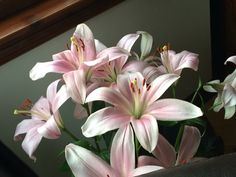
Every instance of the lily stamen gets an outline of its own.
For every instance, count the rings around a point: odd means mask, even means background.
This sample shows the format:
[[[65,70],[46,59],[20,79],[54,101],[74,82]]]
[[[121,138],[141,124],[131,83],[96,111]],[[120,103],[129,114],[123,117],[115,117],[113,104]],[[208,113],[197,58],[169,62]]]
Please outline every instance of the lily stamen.
[[[39,116],[41,120],[42,120],[46,121],[50,118],[38,112],[33,111],[29,110],[21,110],[15,109],[14,111],[14,115],[18,115],[29,116],[35,115]]]
[[[27,110],[19,110],[15,109],[14,111],[14,115],[19,115],[30,116],[31,114],[31,112]]]
[[[143,81],[142,85],[144,86],[146,82],[146,79],[143,79]]]
[[[149,91],[151,87],[150,83],[148,86],[147,84],[147,91]]]
[[[85,50],[85,45],[82,39],[79,39],[79,44],[81,45],[79,45],[83,50],[84,52]]]
[[[141,92],[140,87],[138,90],[138,93],[140,96]]]
[[[133,93],[135,93],[134,85],[132,81],[130,84],[131,90],[132,88]]]
[[[32,108],[32,101],[29,99],[25,99],[19,108],[23,110],[28,110]]]

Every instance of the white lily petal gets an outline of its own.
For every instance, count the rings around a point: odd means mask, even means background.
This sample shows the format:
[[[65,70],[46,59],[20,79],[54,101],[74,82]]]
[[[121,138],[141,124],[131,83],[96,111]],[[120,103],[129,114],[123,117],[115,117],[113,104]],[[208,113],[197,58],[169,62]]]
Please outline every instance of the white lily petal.
[[[134,170],[132,174],[132,176],[138,176],[149,173],[163,169],[163,167],[151,165],[147,166],[145,166],[139,167]]]
[[[39,99],[34,105],[31,110],[32,114],[32,119],[44,120],[49,118],[51,115],[51,109],[49,101],[45,98],[44,97],[40,97]]]
[[[229,74],[225,79],[223,83],[226,84],[232,84],[236,77],[236,68],[233,73]]]
[[[141,42],[141,54],[140,59],[142,60],[148,55],[149,55],[150,52],[152,48],[153,38],[150,34],[144,31],[138,31],[137,33],[142,35]]]
[[[51,139],[55,139],[59,138],[61,134],[60,129],[59,129],[57,124],[53,116],[50,118],[44,123],[45,124],[39,127],[38,128],[37,130],[40,135],[46,138]]]
[[[186,125],[184,128],[184,129],[181,141],[179,148],[178,156],[176,162],[176,164],[180,164],[189,162],[193,157],[196,153],[200,144],[201,138],[201,134],[197,127],[189,126]]]
[[[131,49],[135,42],[139,37],[139,34],[128,34],[126,35],[120,39],[120,40],[117,44],[118,47],[125,49],[130,52]]]
[[[14,140],[17,141],[22,139],[21,133],[22,134],[27,133],[31,129],[35,127],[38,127],[44,124],[44,122],[40,120],[34,119],[26,119],[22,121],[17,125],[14,135]]]
[[[225,107],[235,106],[236,104],[236,89],[231,86],[232,85],[226,84],[222,93],[222,97],[223,101]]]
[[[231,62],[235,64],[236,64],[236,56],[232,56],[228,58],[225,62],[226,65],[228,63],[226,62]]]
[[[96,39],[95,40],[96,53],[98,53],[107,48],[103,43]]]
[[[105,177],[109,176],[111,177],[116,176],[110,166],[104,161],[101,158],[94,154],[90,151],[82,147],[74,145],[75,144],[70,144],[66,146],[65,150],[65,154],[66,160],[73,173],[76,177]]]
[[[212,81],[211,81],[207,83],[203,86],[203,88],[205,91],[214,93],[217,92],[216,88],[213,86],[216,85],[220,84],[220,80],[214,80]]]
[[[152,152],[156,146],[157,145],[158,135],[158,128],[156,119],[153,116],[149,115],[144,115],[139,119],[135,119],[133,118],[131,123],[132,123],[134,131],[136,136],[143,148],[149,152]]]
[[[87,110],[80,104],[76,104],[74,111],[74,115],[77,119],[81,119],[87,117],[88,115]]]
[[[96,54],[96,52],[94,38],[93,34],[89,27],[85,24],[82,23],[82,24],[77,25],[76,29],[74,33],[74,35],[78,41],[82,42],[83,48],[84,58],[87,60],[85,61],[93,60],[95,58]]]
[[[235,113],[235,106],[230,106],[232,107],[225,107],[225,113],[224,118],[226,119],[230,119],[232,116],[233,118],[233,116]]]
[[[159,134],[157,146],[156,147],[152,153],[156,158],[157,159],[161,162],[163,167],[167,168],[171,167],[175,165],[176,158],[176,154],[175,149],[161,134]]]
[[[46,96],[49,102],[53,102],[53,101],[56,96],[58,83],[60,82],[60,79],[59,79],[55,81],[50,84],[49,85],[47,89],[47,91]]]
[[[152,103],[162,96],[165,91],[179,78],[179,76],[175,74],[165,74],[158,77],[152,82],[150,84],[150,88],[148,92],[147,91],[147,96],[146,98],[147,102],[151,104]]]
[[[149,165],[154,165],[164,167],[164,164],[158,159],[152,156],[151,156],[142,155],[138,157],[138,167]]]
[[[112,130],[116,129],[130,122],[130,116],[126,115],[125,115],[119,110],[115,108],[111,107],[108,107],[101,109],[94,113],[89,116],[87,120],[81,128],[82,130],[83,135],[87,137],[92,137],[98,135],[100,135],[109,131]]]
[[[163,100],[159,100],[154,103],[149,107],[147,112],[157,118],[157,120],[172,121],[176,121],[190,119],[202,116],[203,114],[200,108],[188,102],[182,100],[174,99],[161,99]]]
[[[63,75],[63,78],[66,84],[66,87],[68,94],[75,102],[82,104],[85,102],[86,94],[86,87],[85,74],[83,70],[76,70],[67,73]]]
[[[133,131],[129,123],[119,129],[113,139],[112,145],[111,148],[111,153],[110,158],[111,166],[118,171],[121,176],[127,176],[132,172],[135,167],[135,153],[134,138]]]
[[[35,126],[35,127],[29,130],[26,135],[22,143],[22,147],[27,154],[28,154],[31,159],[35,161],[36,159],[36,158],[33,154],[35,150],[36,150],[38,146],[41,141],[42,137],[37,131],[37,126]]]
[[[86,99],[86,103],[94,101],[104,101],[113,105],[121,108],[125,110],[130,107],[128,100],[121,94],[117,91],[111,88],[105,87],[101,87],[96,89],[89,94]]]

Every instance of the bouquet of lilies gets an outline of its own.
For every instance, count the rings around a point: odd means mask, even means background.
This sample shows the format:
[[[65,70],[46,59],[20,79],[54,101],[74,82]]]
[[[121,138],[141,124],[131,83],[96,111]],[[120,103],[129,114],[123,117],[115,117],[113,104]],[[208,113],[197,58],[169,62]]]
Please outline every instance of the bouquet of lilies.
[[[27,98],[20,108],[15,110],[14,114],[31,117],[22,121],[17,125],[14,137],[17,140],[22,138],[22,134],[26,134],[21,146],[31,159],[36,160],[34,153],[42,138],[53,139],[58,139],[63,131],[73,138],[73,142],[66,146],[64,150],[66,161],[75,177],[128,177],[137,176],[157,170],[187,163],[194,160],[194,156],[198,149],[202,135],[198,127],[192,125],[184,124],[176,140],[177,146],[173,146],[159,131],[159,126],[168,125],[180,121],[199,119],[203,114],[202,110],[193,104],[194,98],[189,102],[175,98],[175,88],[184,68],[189,68],[197,72],[199,62],[198,55],[189,51],[175,52],[166,45],[152,52],[153,38],[149,33],[142,31],[126,35],[119,40],[115,47],[107,47],[95,38],[87,25],[79,23],[71,39],[71,44],[68,49],[52,56],[52,61],[37,63],[31,70],[29,74],[32,80],[43,78],[48,73],[61,73],[61,78],[53,82],[48,86],[45,97],[41,97],[33,104]],[[205,90],[218,93],[214,106],[215,112],[225,107],[225,119],[234,116],[236,101],[236,70],[221,83],[218,79],[208,83],[204,86]],[[81,129],[83,134],[86,138],[79,139],[66,128],[59,110],[69,98],[75,103],[74,116],[78,119],[86,119]],[[173,92],[173,98],[161,98],[165,91],[171,87]],[[133,46],[136,42],[140,39],[140,53],[133,51]],[[236,57],[231,57],[226,61],[236,63]],[[93,143],[85,139],[94,139]]]

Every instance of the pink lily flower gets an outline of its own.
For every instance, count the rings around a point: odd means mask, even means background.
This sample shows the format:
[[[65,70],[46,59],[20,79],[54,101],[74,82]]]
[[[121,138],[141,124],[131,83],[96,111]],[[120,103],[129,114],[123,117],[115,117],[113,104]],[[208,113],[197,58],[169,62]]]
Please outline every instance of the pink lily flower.
[[[215,112],[219,112],[223,107],[225,111],[224,117],[225,119],[229,119],[233,116],[235,112],[236,100],[236,69],[234,72],[227,76],[225,80],[222,82],[221,82],[218,80],[214,80],[209,82],[203,87],[205,91],[210,92],[217,93],[217,96],[213,104],[213,109]]]
[[[199,60],[198,58],[198,54],[192,53],[188,51],[183,51],[179,53],[176,54],[176,52],[172,50],[169,50],[168,46],[164,46],[160,54],[161,56],[160,61],[162,65],[157,67],[152,66],[148,67],[144,70],[144,75],[145,75],[152,80],[158,76],[163,74],[168,73],[176,74],[180,76],[183,69],[185,68],[189,68],[195,70],[193,71],[197,71],[198,69]]]
[[[234,72],[230,74],[225,78],[223,82],[220,82],[220,80],[214,80],[209,82],[203,87],[204,89],[205,90],[209,92],[217,93],[217,96],[213,104],[213,110],[216,112],[220,111],[223,107],[225,111],[224,119],[228,119],[232,118],[235,113],[236,109],[236,70],[234,70]],[[231,56],[233,57],[230,57],[226,60],[225,65],[227,62],[231,62],[235,63],[236,59],[236,57],[235,56]]]
[[[91,77],[90,82],[86,81],[86,74],[84,70],[80,69],[75,71],[69,72],[63,75],[63,78],[66,84],[68,92],[73,100],[76,102],[76,106],[74,112],[75,117],[79,119],[86,117],[88,114],[86,110],[82,105],[85,103],[86,95],[87,95],[96,88],[103,85],[107,86],[112,84],[116,82],[117,75],[125,71],[124,66],[128,58],[127,56],[122,56],[99,66],[92,68],[92,73]],[[138,34],[129,34],[125,36],[118,42],[117,47],[121,48],[129,52],[135,42],[139,36]],[[96,39],[95,41],[96,46],[98,46],[97,51],[98,53],[108,48]],[[141,68],[140,64],[133,63],[126,65],[129,69],[133,68],[138,69],[136,68]]]
[[[90,67],[95,67],[114,59],[118,58],[122,56],[128,56],[129,54],[128,52],[118,47],[114,47],[108,48],[103,50],[98,53],[96,50],[98,48],[102,48],[99,46],[95,46],[95,42],[92,31],[90,30],[88,26],[84,24],[77,25],[77,27],[71,39],[71,49],[59,53],[52,56],[53,61],[47,62],[39,62],[31,69],[30,73],[30,77],[33,81],[44,77],[47,73],[51,72],[58,73],[66,73],[80,69],[86,70],[86,77],[88,77],[92,74],[88,71]]]
[[[68,91],[72,98],[75,102],[80,104],[84,104],[87,93],[88,95],[92,90],[92,89],[97,87],[100,84],[96,83],[87,82],[91,79],[87,80],[89,79],[86,80],[87,75],[85,71],[81,69],[75,71],[69,72],[63,75],[63,78],[66,84],[67,88]],[[93,68],[93,75],[89,76],[89,77],[98,75],[98,77],[105,74],[106,76],[108,75],[113,78],[114,72],[116,76],[117,71],[114,70],[114,66],[116,65],[116,68],[120,68],[119,66],[123,67],[122,63],[125,63],[128,57],[126,56],[120,55],[123,57],[117,58],[113,61],[109,61],[109,62],[97,67],[98,68]],[[121,47],[129,52],[134,43],[137,39],[139,35],[133,34],[129,34],[122,38],[116,46],[121,48]],[[96,52],[100,52],[107,49],[102,43],[97,40],[95,42],[98,47],[98,51]],[[103,69],[103,71],[102,75],[100,71]],[[110,65],[111,66],[112,64],[113,68],[111,69]],[[116,62],[114,62],[118,60],[120,61]],[[108,68],[107,70],[104,68]]]
[[[127,125],[131,123],[137,138],[142,146],[149,152],[153,151],[156,146],[158,137],[158,129],[157,120],[166,120],[175,121],[189,119],[201,116],[202,112],[198,107],[188,102],[176,99],[162,99],[158,100],[161,96],[168,88],[172,84],[180,77],[173,74],[166,74],[158,77],[152,82],[146,85],[146,81],[141,73],[135,72],[137,73],[128,73],[118,76],[117,83],[117,89],[114,89],[105,87],[101,87],[95,90],[86,97],[86,102],[90,102],[98,100],[104,101],[114,106],[115,107],[110,106],[100,110],[90,115],[85,123],[82,127],[82,133],[87,137],[91,137],[105,133],[108,131],[122,127],[123,125]]]
[[[76,104],[74,111],[74,115],[77,119],[81,119],[87,117],[89,113],[87,111],[83,106],[85,102],[86,96],[90,93],[95,89],[99,87],[101,83],[95,82],[97,83],[91,83],[93,82],[86,83],[85,73],[84,71],[79,69],[79,70],[74,71],[67,73],[63,75],[63,80],[65,81],[68,94]]]
[[[68,97],[65,86],[64,84],[57,93],[57,86],[60,80],[56,80],[48,86],[47,91],[47,97],[41,97],[33,106],[30,110],[15,110],[15,114],[19,114],[31,116],[31,119],[26,119],[22,121],[17,125],[14,136],[14,140],[19,140],[23,139],[22,134],[27,133],[22,143],[22,147],[27,154],[28,154],[31,159],[36,160],[36,158],[33,154],[37,148],[42,138],[43,137],[49,139],[57,139],[61,135],[60,128],[63,128],[63,124],[58,110],[63,103],[68,99]]]
[[[119,74],[123,74],[123,73],[132,71],[133,72],[141,72],[146,66],[145,62],[136,60],[128,62],[128,57],[121,57],[109,62],[96,68],[93,73],[93,78],[96,80],[104,82],[104,85],[108,85],[108,86],[113,84],[116,83],[117,77]],[[121,39],[117,44],[116,46],[126,50],[129,52],[130,52],[132,47],[136,41],[139,37],[139,34],[128,34],[121,38]],[[107,48],[102,44],[99,45],[104,47],[101,49],[103,49]]]
[[[65,155],[67,162],[71,169],[75,177],[130,177],[137,176],[161,169],[161,167],[157,166],[144,166],[135,168],[135,155],[134,140],[133,142],[134,137],[132,129],[130,125],[127,125],[120,128],[114,137],[111,148],[110,165],[99,157],[88,150],[82,147],[71,144],[67,145],[65,149]]]
[[[165,168],[169,168],[178,165],[184,164],[194,160],[193,156],[195,155],[197,151],[200,144],[201,136],[200,132],[199,131],[196,127],[190,126],[185,126],[178,153],[177,158],[176,157],[176,152],[174,147],[160,134],[159,135],[158,142],[156,147],[152,153],[154,157],[148,156],[140,156],[138,159],[138,166],[149,165],[156,165],[161,166]]]

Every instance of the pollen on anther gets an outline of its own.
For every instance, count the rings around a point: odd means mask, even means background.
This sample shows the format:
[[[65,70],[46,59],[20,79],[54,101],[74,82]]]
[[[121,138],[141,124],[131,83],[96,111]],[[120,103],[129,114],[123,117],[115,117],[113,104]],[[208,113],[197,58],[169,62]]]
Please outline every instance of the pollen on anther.
[[[151,87],[151,85],[147,85],[147,91],[149,91]]]
[[[21,105],[20,104],[19,109],[26,110],[27,110],[31,109],[32,105],[32,101],[29,99],[25,99]]]
[[[84,52],[85,48],[85,45],[82,39],[79,39],[80,45],[80,46],[83,50]]]
[[[69,44],[67,42],[66,45],[67,50],[70,50]]]
[[[130,85],[130,89],[131,88],[133,92],[135,92],[134,85],[131,81]]]
[[[138,92],[138,94],[141,94],[141,91],[139,87]]]
[[[142,85],[144,86],[146,82],[146,79],[143,79],[143,81]]]
[[[96,71],[103,72],[105,71],[103,69],[99,69]]]

